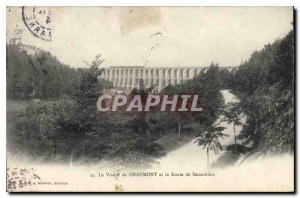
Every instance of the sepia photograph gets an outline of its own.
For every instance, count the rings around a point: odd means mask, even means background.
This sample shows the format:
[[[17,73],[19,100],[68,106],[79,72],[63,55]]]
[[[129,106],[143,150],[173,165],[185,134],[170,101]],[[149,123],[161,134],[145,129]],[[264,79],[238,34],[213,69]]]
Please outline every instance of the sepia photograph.
[[[73,6],[6,6],[6,192],[283,192],[290,193],[295,192],[295,81],[295,10],[293,6],[220,7],[124,6],[91,6],[87,7]]]

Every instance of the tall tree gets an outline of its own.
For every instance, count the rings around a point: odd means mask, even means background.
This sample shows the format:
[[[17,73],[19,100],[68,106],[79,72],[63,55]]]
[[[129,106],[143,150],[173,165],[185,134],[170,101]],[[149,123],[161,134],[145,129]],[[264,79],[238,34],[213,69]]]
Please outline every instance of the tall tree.
[[[64,127],[65,131],[69,134],[70,150],[70,164],[72,164],[74,152],[78,150],[80,143],[83,139],[87,138],[95,133],[97,128],[97,123],[96,104],[98,96],[101,94],[102,89],[98,82],[99,77],[102,71],[99,67],[102,63],[104,61],[101,57],[101,55],[97,55],[93,61],[88,65],[89,67],[85,69],[81,69],[81,74],[78,88],[74,94],[73,98],[75,102],[75,106],[74,113],[72,116],[71,123],[67,123]]]
[[[207,167],[209,167],[209,151],[212,150],[217,154],[218,154],[220,150],[223,150],[223,148],[220,142],[219,141],[220,138],[228,137],[228,135],[221,132],[225,129],[225,127],[212,125],[214,126],[212,126],[208,127],[206,131],[202,132],[197,138],[195,142],[198,146],[202,146],[204,150],[206,147],[207,155]]]
[[[233,124],[234,136],[235,144],[237,144],[236,127],[242,125],[241,118],[243,116],[241,107],[238,102],[231,102],[227,104],[226,105],[221,111],[222,116],[223,114],[223,118],[220,120],[228,123],[228,124],[232,123]]]

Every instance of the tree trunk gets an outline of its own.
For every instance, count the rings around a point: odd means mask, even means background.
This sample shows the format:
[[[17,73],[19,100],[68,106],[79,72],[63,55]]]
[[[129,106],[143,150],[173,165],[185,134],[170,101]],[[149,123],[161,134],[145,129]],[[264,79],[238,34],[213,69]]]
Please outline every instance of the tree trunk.
[[[236,136],[236,132],[235,125],[233,125],[234,135],[235,144],[237,144]]]
[[[70,157],[69,161],[70,169],[72,169],[73,163],[72,164],[73,160],[73,150],[71,149],[70,153]]]
[[[209,168],[209,148],[207,148],[207,168]]]

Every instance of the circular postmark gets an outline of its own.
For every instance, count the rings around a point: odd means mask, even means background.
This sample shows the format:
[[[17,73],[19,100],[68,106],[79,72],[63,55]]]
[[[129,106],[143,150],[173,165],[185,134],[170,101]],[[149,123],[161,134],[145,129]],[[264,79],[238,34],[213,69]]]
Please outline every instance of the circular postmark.
[[[52,37],[51,20],[51,12],[49,8],[47,7],[22,7],[22,18],[25,25],[32,34],[33,35],[38,38],[43,39],[41,40],[51,41]]]

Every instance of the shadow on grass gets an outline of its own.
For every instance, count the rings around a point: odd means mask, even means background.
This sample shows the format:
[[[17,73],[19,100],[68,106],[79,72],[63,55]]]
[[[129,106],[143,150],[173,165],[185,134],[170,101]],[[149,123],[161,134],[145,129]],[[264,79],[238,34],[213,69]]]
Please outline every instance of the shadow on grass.
[[[239,144],[233,144],[228,146],[227,146],[226,150],[222,156],[215,162],[211,164],[211,167],[214,168],[218,168],[231,166],[235,164],[240,158],[243,154],[245,154],[250,150],[249,148]]]

